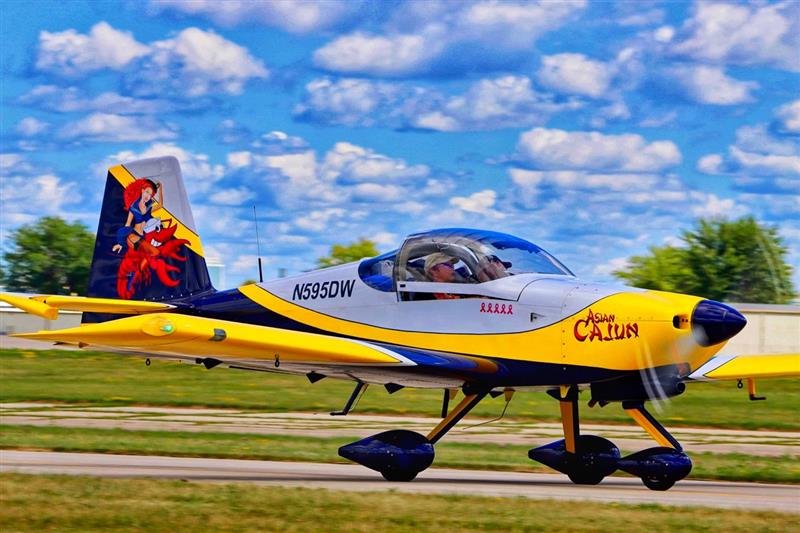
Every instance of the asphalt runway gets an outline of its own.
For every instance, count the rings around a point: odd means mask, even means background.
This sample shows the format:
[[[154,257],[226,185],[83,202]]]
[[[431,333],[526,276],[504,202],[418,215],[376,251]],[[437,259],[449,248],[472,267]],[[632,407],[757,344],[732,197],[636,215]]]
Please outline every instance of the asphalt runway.
[[[575,486],[563,475],[444,469],[430,468],[410,483],[387,482],[377,473],[357,465],[219,459],[21,451],[4,451],[0,452],[0,471],[39,474],[63,474],[114,477],[142,477],[185,480],[196,482],[242,482],[281,486],[322,488],[347,491],[396,491],[414,493],[456,494],[485,496],[646,504],[713,507],[800,513],[800,486],[727,482],[681,481],[667,492],[655,492],[645,488],[637,478],[608,478],[598,486]]]

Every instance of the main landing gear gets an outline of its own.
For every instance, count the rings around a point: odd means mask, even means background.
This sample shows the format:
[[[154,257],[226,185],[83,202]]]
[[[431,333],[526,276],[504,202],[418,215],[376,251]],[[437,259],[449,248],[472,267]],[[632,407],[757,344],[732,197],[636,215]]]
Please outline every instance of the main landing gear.
[[[578,389],[574,386],[565,386],[551,394],[559,400],[565,439],[529,450],[529,457],[567,475],[576,484],[594,485],[600,483],[602,479],[619,469],[641,478],[646,488],[662,491],[671,488],[675,482],[688,476],[693,464],[678,442],[646,410],[642,402],[623,402],[623,409],[661,445],[644,450],[622,458],[619,449],[609,440],[593,435],[581,435],[579,429],[578,404]]]
[[[440,439],[480,402],[489,391],[483,390],[472,390],[464,389],[465,396],[427,436],[408,430],[392,430],[374,435],[344,446],[339,449],[339,455],[381,473],[388,481],[410,481],[432,464],[435,455],[434,444]],[[451,391],[445,390],[444,407],[450,401]]]

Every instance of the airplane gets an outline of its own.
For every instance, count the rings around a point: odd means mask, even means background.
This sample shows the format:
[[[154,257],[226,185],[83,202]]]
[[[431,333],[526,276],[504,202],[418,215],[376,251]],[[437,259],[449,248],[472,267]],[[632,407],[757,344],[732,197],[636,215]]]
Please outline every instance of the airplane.
[[[618,469],[638,477],[651,490],[667,490],[690,473],[693,464],[679,443],[647,410],[644,403],[681,395],[689,383],[723,380],[747,381],[750,399],[758,399],[755,379],[800,375],[800,354],[716,356],[725,343],[743,328],[747,321],[735,308],[700,297],[582,281],[552,255],[529,241],[499,232],[460,228],[439,229],[410,234],[398,249],[372,258],[228,290],[213,288],[177,159],[163,156],[113,166],[108,171],[89,280],[88,296],[1,294],[0,300],[39,316],[55,320],[60,310],[83,311],[81,327],[15,335],[24,338],[102,348],[149,358],[175,359],[204,366],[305,375],[312,384],[324,378],[351,380],[355,386],[343,409],[331,415],[346,415],[369,386],[383,386],[390,395],[405,387],[442,389],[442,420],[426,435],[403,429],[382,432],[339,448],[339,455],[378,472],[389,481],[411,481],[434,462],[436,444],[485,397],[504,395],[507,403],[516,392],[546,391],[560,407],[564,438],[530,450],[529,457],[567,475],[575,484],[595,485]],[[619,404],[659,445],[623,457],[611,440],[580,432],[579,401],[582,393],[590,406]],[[464,397],[450,409],[460,389]]]

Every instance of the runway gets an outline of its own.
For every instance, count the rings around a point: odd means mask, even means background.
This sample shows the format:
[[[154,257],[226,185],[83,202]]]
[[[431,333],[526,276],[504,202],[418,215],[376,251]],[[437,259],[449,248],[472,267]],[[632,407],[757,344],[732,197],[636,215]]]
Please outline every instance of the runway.
[[[241,482],[294,487],[312,487],[346,491],[394,491],[416,493],[456,494],[501,497],[524,497],[538,499],[575,500],[612,503],[715,507],[800,513],[800,486],[728,482],[682,481],[666,493],[647,490],[638,479],[613,477],[596,486],[575,486],[563,475],[444,469],[431,468],[409,483],[387,483],[379,474],[356,465],[148,456],[19,451],[4,451],[0,453],[0,472],[85,475],[113,477],[143,477],[186,480],[197,482]]]

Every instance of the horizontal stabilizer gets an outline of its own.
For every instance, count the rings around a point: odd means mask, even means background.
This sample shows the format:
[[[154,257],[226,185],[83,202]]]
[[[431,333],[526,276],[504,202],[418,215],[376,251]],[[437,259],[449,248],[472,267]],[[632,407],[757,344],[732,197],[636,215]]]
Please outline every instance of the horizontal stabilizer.
[[[795,377],[800,376],[800,354],[767,354],[762,355],[750,355],[718,356],[711,359],[687,377],[692,380],[709,381],[722,380],[735,380],[751,378],[764,378]]]
[[[217,358],[226,363],[248,361],[267,362],[277,368],[282,362],[297,363],[325,363],[355,365],[376,365],[415,366],[413,361],[388,349],[361,341],[329,336],[171,313],[156,313],[148,315],[130,317],[73,328],[14,335],[24,338],[114,349],[142,353]]]
[[[56,295],[39,295],[31,296],[0,293],[0,300],[25,311],[50,320],[56,319],[60,310],[86,312],[108,313],[129,315],[150,313],[174,309],[175,306],[164,303],[114,299]]]

